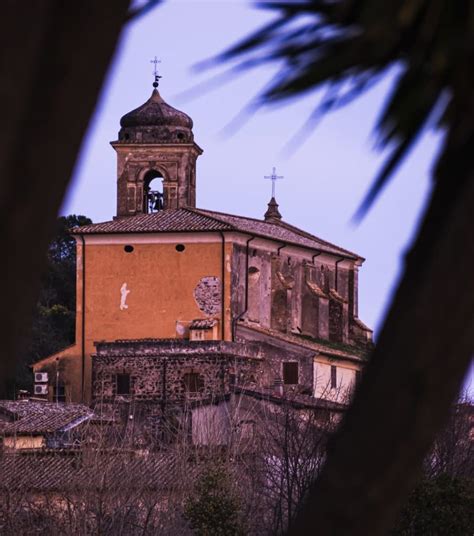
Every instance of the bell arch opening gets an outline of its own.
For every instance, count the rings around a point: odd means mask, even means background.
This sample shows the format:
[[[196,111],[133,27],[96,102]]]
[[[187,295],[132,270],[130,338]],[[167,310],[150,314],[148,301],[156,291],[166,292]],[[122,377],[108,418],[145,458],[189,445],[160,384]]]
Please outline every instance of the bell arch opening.
[[[163,209],[163,176],[159,171],[152,169],[145,174],[143,181],[144,186],[143,190],[144,194],[143,205],[143,213],[154,213]]]

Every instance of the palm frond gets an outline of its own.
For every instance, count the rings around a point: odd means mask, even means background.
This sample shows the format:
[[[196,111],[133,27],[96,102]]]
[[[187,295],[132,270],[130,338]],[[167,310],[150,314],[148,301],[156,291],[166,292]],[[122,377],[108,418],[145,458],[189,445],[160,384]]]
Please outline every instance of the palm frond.
[[[206,67],[224,62],[237,62],[236,70],[248,69],[267,63],[277,63],[282,66],[276,78],[256,99],[261,105],[290,99],[327,86],[327,92],[304,128],[315,123],[321,116],[352,101],[362,94],[395,65],[400,73],[375,126],[379,149],[393,148],[357,213],[357,219],[364,215],[426,127],[436,110],[443,119],[436,125],[448,132],[448,138],[462,127],[465,135],[454,134],[459,143],[466,143],[473,130],[473,121],[462,121],[464,110],[472,108],[474,51],[474,4],[469,0],[388,0],[381,2],[374,0],[289,0],[285,1],[257,2],[258,7],[275,12],[276,19],[207,63]]]

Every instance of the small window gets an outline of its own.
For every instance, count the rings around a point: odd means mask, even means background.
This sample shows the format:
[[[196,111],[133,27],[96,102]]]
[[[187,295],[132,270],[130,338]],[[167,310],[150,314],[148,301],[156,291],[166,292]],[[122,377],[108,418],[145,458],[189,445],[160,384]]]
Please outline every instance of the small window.
[[[331,388],[336,388],[337,386],[337,367],[333,365],[332,367],[331,365]]]
[[[185,373],[183,379],[186,392],[191,393],[197,393],[203,390],[203,380],[201,375],[197,373]]]
[[[177,244],[175,248],[177,252],[183,252],[185,250],[185,246],[182,244]]]
[[[125,245],[124,247],[124,251],[128,253],[130,253],[134,251],[134,247],[131,245]]]
[[[291,385],[298,384],[298,362],[283,362],[283,382],[287,385]]]
[[[117,374],[116,379],[116,394],[119,395],[126,395],[130,394],[130,374],[123,373],[125,374]]]

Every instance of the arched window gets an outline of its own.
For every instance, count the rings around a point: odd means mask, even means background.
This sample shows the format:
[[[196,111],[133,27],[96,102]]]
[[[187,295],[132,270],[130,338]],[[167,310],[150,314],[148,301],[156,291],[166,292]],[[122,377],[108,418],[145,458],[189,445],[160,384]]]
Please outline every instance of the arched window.
[[[159,172],[152,169],[147,172],[144,177],[144,213],[150,213],[157,212],[163,208],[163,198],[162,183],[163,175]]]

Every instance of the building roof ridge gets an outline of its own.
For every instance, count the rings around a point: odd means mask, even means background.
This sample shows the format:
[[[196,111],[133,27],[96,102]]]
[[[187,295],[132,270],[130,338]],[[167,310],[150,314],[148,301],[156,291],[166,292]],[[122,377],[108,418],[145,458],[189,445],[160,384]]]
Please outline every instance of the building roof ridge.
[[[223,212],[212,210],[195,208],[194,210],[205,213],[206,216],[208,212],[213,214],[230,217],[248,220],[254,221],[259,223],[268,224],[275,224],[274,220],[270,222],[263,219],[254,218],[254,217],[240,215]],[[217,219],[222,222],[217,216],[216,220]],[[215,216],[210,216],[213,217]]]
[[[354,252],[323,239],[313,234],[303,230],[287,222],[280,220],[281,221],[271,222],[277,224],[275,225],[280,225],[289,229],[295,232],[300,235],[320,242],[324,245],[336,248],[340,250],[358,258],[358,259],[365,260],[365,258],[361,256]]]
[[[307,238],[320,242],[322,246],[326,246],[337,249],[353,257],[355,257],[361,260],[365,260],[365,258],[354,252],[323,239],[313,234],[303,230],[281,219],[277,220],[273,219],[269,221],[252,217],[233,214],[211,210],[194,208],[193,210],[206,215],[210,213],[217,215],[217,218],[220,222],[219,215],[253,221],[263,224],[280,226]]]
[[[226,216],[235,217],[240,217],[231,214],[221,213],[215,211],[211,211],[206,209],[202,209],[197,207],[185,207],[185,211],[186,210],[195,214],[198,214],[205,217],[212,219],[212,220],[222,224],[223,223],[230,226],[232,230],[239,231],[239,229],[232,224],[210,215],[209,213],[221,214]]]

